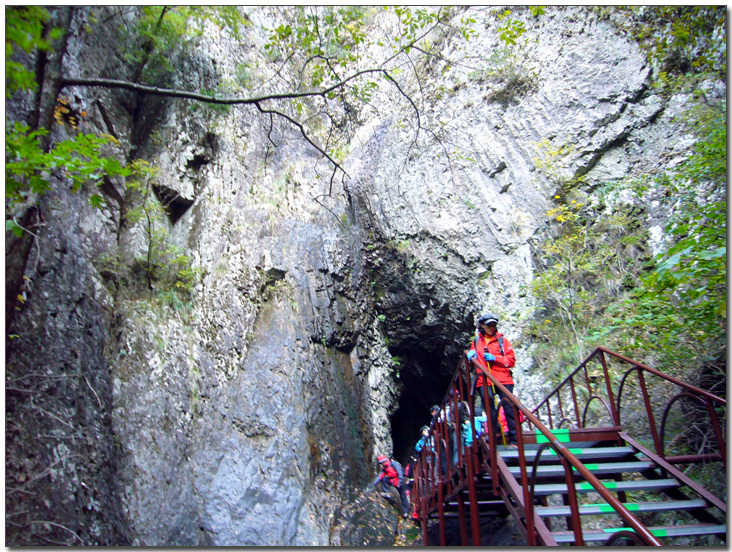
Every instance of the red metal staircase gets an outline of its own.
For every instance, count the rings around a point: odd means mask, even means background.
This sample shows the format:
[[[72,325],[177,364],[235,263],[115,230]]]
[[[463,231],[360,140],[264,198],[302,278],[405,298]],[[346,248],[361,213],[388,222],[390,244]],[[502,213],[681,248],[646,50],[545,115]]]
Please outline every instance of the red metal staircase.
[[[717,495],[726,496],[726,400],[603,348],[598,348],[531,412],[485,370],[479,375],[508,396],[500,405],[516,410],[518,449],[506,447],[489,415],[485,432],[476,436],[472,369],[465,358],[460,361],[442,406],[446,415],[435,421],[430,431],[436,442],[432,450],[422,449],[417,465],[411,499],[418,513],[425,545],[429,544],[428,525],[435,519],[439,525],[439,545],[446,545],[446,520],[458,518],[462,545],[481,545],[480,517],[511,515],[530,545],[638,544],[660,546],[682,537],[699,539],[695,543],[719,545],[726,542],[726,502]],[[685,426],[708,433],[685,444],[702,443],[695,453],[674,454],[668,447],[674,446]],[[718,474],[716,494],[705,488],[685,472],[698,465]],[[463,445],[460,412],[469,425],[473,439],[471,445]]]

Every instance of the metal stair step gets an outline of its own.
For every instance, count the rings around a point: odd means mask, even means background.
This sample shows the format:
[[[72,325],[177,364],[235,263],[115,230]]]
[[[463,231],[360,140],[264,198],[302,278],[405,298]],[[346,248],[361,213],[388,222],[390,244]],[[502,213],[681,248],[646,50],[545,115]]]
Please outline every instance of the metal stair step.
[[[610,426],[608,427],[578,428],[571,429],[567,428],[563,429],[549,429],[554,439],[562,443],[576,443],[584,441],[610,441],[617,442],[617,432],[623,429],[619,426]],[[539,429],[532,431],[525,431],[523,434],[525,444],[531,444],[535,443],[540,444],[550,441]]]
[[[672,526],[650,527],[647,529],[656,537],[672,537],[693,536],[719,534],[726,534],[726,525],[702,524],[696,525],[678,525]],[[595,530],[583,532],[583,538],[585,542],[600,541],[605,541],[610,537],[612,533],[622,531],[633,531],[632,529],[624,527],[618,528],[608,528],[601,530]],[[574,533],[569,531],[552,532],[552,535],[558,544],[575,543]]]
[[[624,503],[624,505],[630,512],[654,512],[688,510],[708,507],[706,501],[702,499],[696,499],[694,500],[670,501],[639,503]],[[614,514],[615,510],[608,504],[592,504],[580,506],[579,511],[580,515]],[[570,506],[560,506],[540,507],[536,506],[535,510],[541,517],[560,516],[567,516],[571,515]]]
[[[662,490],[680,486],[676,479],[659,479],[657,480],[625,481],[600,481],[606,488],[614,492],[625,491],[631,491]],[[553,484],[539,484],[535,486],[535,495],[539,496],[555,494],[563,494],[567,492],[568,486],[566,483],[557,483]],[[588,482],[577,482],[575,486],[577,492],[595,492],[595,490]]]
[[[584,464],[587,469],[595,475],[611,474],[615,474],[627,472],[641,472],[655,467],[654,463],[650,461],[637,461],[633,462],[619,462]],[[565,469],[560,465],[539,465],[537,469],[537,477],[561,477],[565,476]],[[509,471],[515,477],[520,477],[520,466],[510,466]],[[530,473],[532,468],[527,468],[527,472]]]
[[[581,460],[586,458],[599,459],[607,459],[625,457],[633,454],[637,451],[631,447],[627,446],[621,447],[595,447],[589,448],[585,447],[579,448],[568,448],[569,451]],[[519,451],[515,449],[498,451],[498,453],[505,461],[514,460],[518,461],[519,455]],[[556,460],[558,454],[552,449],[542,451],[541,460]],[[532,450],[525,450],[525,457],[527,461],[533,462],[536,457],[536,449]]]

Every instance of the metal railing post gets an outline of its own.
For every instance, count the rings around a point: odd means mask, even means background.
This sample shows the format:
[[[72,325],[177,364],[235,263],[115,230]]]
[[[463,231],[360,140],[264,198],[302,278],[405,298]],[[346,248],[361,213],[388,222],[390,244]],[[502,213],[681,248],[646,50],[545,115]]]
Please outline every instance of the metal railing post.
[[[606,384],[606,390],[611,408],[612,416],[614,425],[619,426],[620,424],[619,415],[612,389],[612,383],[606,361],[604,351],[600,350],[599,357],[601,363]]]

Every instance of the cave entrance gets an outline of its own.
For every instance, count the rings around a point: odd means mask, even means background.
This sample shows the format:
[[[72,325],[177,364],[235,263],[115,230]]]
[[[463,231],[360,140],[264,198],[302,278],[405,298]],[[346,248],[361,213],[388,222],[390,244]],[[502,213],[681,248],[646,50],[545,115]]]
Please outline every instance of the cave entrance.
[[[454,304],[456,281],[443,278],[442,272],[436,273],[434,279],[416,278],[413,268],[416,253],[394,244],[393,240],[379,239],[371,227],[369,233],[371,242],[368,247],[367,266],[377,280],[371,281],[377,300],[375,306],[380,319],[384,322],[384,333],[388,338],[389,353],[399,362],[399,380],[403,384],[396,409],[390,419],[394,458],[406,465],[420,436],[419,428],[430,422],[430,406],[442,402],[460,357],[469,346],[475,327],[474,309],[462,302]],[[449,251],[435,242],[435,247],[449,257]]]
[[[391,433],[393,445],[393,457],[405,466],[411,455],[415,453],[415,446],[420,437],[420,427],[429,424],[431,419],[429,410],[432,405],[441,403],[447,390],[459,358],[459,354],[436,354],[425,352],[420,354],[400,355],[403,360],[400,376],[403,386],[396,410],[391,418]]]

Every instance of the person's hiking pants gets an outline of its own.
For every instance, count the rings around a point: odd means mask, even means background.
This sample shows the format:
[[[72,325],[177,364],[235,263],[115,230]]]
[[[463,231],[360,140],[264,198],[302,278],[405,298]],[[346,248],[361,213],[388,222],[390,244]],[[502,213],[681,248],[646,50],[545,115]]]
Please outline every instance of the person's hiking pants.
[[[410,502],[408,497],[407,497],[405,485],[401,485],[400,487],[396,487],[399,493],[402,507],[402,512],[405,514],[409,514]],[[383,477],[381,481],[382,490],[388,493],[392,484],[388,477]]]
[[[500,431],[498,419],[498,411],[495,405],[493,387],[489,385],[487,388],[488,392],[487,397],[485,392],[486,386],[478,386],[483,404],[484,409],[489,405],[492,418],[493,427]],[[514,409],[511,403],[504,403],[503,407],[508,428],[507,444],[516,444],[516,426],[515,422]],[[504,387],[513,395],[514,384],[504,384]],[[500,399],[506,396],[500,390],[496,390]]]

